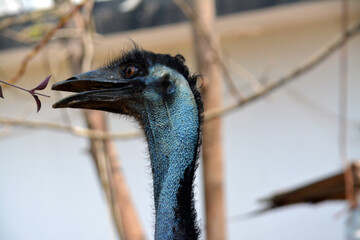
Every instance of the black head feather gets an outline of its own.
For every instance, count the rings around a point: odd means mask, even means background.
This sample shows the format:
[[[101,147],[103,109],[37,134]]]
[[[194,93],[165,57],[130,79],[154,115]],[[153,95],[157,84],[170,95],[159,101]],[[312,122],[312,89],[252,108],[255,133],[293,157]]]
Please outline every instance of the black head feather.
[[[201,95],[197,87],[200,76],[196,74],[190,74],[189,68],[185,64],[185,58],[180,54],[175,55],[177,56],[172,56],[168,54],[159,54],[149,51],[144,50],[135,44],[134,43],[134,47],[130,50],[124,52],[117,58],[111,62],[105,67],[112,69],[117,68],[120,66],[125,66],[129,64],[134,64],[140,69],[139,74],[144,76],[148,74],[149,67],[156,64],[160,64],[166,66],[175,70],[184,76],[187,80],[192,91],[194,95],[198,108],[199,116],[202,122],[203,104],[201,99]]]

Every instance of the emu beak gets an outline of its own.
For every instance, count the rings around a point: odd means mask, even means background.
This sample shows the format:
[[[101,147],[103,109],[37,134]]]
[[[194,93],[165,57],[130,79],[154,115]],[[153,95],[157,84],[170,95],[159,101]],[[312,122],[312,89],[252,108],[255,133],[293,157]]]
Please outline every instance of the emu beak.
[[[140,80],[119,78],[118,76],[114,76],[114,73],[102,68],[92,71],[91,71],[76,75],[64,81],[57,83],[52,86],[52,90],[74,92],[79,93],[65,98],[53,104],[53,108],[67,108],[65,107],[76,108],[93,109],[109,111],[115,111],[114,102],[120,102],[130,98],[135,94],[141,91],[143,84]]]

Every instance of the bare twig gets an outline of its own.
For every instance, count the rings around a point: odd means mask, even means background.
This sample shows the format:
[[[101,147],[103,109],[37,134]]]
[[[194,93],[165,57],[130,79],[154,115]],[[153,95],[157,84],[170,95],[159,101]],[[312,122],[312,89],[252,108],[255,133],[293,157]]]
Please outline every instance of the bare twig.
[[[53,85],[56,81],[56,76],[58,76],[59,71],[61,62],[65,61],[69,58],[70,54],[67,48],[61,48],[61,50],[56,52],[57,55],[54,58],[54,55],[50,53],[49,49],[48,48],[43,50],[43,64],[44,72],[48,73],[48,71],[52,73],[54,77],[50,80]],[[64,123],[71,125],[71,118],[67,108],[65,108],[60,110],[61,116],[62,119]],[[55,91],[54,94],[55,100],[58,101],[62,98],[63,94],[59,91]],[[66,46],[64,42],[60,43],[64,46]],[[52,59],[52,61],[49,60]]]
[[[339,74],[339,125],[338,140],[339,156],[344,168],[345,191],[345,195],[351,209],[354,209],[357,205],[354,189],[354,182],[353,173],[350,167],[349,162],[347,158],[347,85],[348,80],[347,78],[348,64],[347,45],[346,41],[342,46],[340,50]],[[342,7],[341,30],[343,34],[346,34],[348,23],[348,0],[342,0]]]
[[[92,158],[96,166],[99,177],[103,187],[113,221],[120,239],[126,239],[125,231],[124,230],[123,217],[120,212],[120,208],[116,196],[114,186],[110,161],[110,155],[113,150],[116,154],[116,149],[110,148],[105,140],[93,139],[89,138],[90,142],[90,151],[92,155]],[[77,73],[91,70],[93,58],[93,39],[89,28],[88,28],[91,17],[94,4],[94,1],[91,1],[85,5],[83,14],[76,14],[73,21],[75,25],[81,32],[81,39],[71,40],[74,45],[73,47],[80,49],[79,53],[73,58],[73,62],[75,62],[75,66],[73,66],[73,71]],[[84,110],[83,113],[89,129],[94,130],[107,131],[106,117],[103,112],[98,111]]]
[[[55,15],[62,15],[64,14],[64,10],[61,8],[59,8],[58,6],[54,8],[49,10],[45,10],[33,12],[26,13],[22,15],[10,17],[6,18],[1,21],[0,22],[0,30],[2,30],[11,26],[14,25],[25,23],[27,22],[36,20],[43,17],[48,14]]]
[[[245,81],[252,90],[253,92],[257,92],[263,90],[264,86],[259,79],[258,79],[250,72],[237,62],[231,59],[229,60],[232,60],[233,64],[236,64],[236,67],[231,68],[235,70],[236,70],[237,76],[242,76],[244,77],[240,79],[242,79]]]
[[[16,114],[16,118],[20,120],[26,119],[25,118],[27,114],[27,110],[28,110],[30,105],[32,105],[33,104],[29,102]],[[0,138],[3,138],[11,134],[13,130],[13,126],[9,125],[5,125],[0,131]]]
[[[226,224],[225,211],[224,176],[224,164],[222,136],[222,119],[218,118],[211,121],[205,122],[203,126],[202,137],[202,160],[205,201],[206,219],[206,236],[208,240],[219,240],[226,239]],[[221,76],[220,51],[218,43],[218,37],[215,31],[213,30],[216,17],[215,0],[193,0],[194,11],[192,15],[194,28],[193,34],[194,38],[194,44],[198,70],[203,76],[206,81],[202,89],[202,97],[205,109],[217,108],[222,106],[223,95],[222,91],[223,87]],[[241,100],[241,93],[236,94],[232,91],[237,99]],[[227,71],[223,73],[230,79],[230,73]],[[236,86],[231,86],[230,90],[235,90]],[[229,81],[233,84],[235,82]]]
[[[223,115],[231,112],[238,108],[243,106],[249,103],[259,99],[265,96],[272,91],[277,89],[283,86],[293,80],[297,77],[313,68],[326,59],[330,55],[346,43],[348,39],[352,38],[360,32],[360,21],[356,25],[349,29],[344,33],[334,38],[328,43],[323,46],[317,51],[296,67],[292,70],[279,79],[274,81],[268,85],[264,87],[264,89],[256,93],[249,97],[235,103],[229,105],[223,108],[215,109],[210,110],[205,113],[205,120],[208,120],[219,117]]]
[[[104,187],[113,219],[118,233],[121,239],[138,240],[144,239],[143,231],[132,200],[128,188],[124,175],[120,168],[120,161],[117,155],[117,151],[112,139],[100,140],[90,139],[90,143],[93,159],[98,167],[98,172]],[[74,19],[77,25],[82,31],[82,53],[81,66],[82,72],[91,70],[94,51],[93,34],[92,35],[91,22],[92,10],[94,5],[94,1],[91,1],[84,6],[84,11],[79,19],[80,13]],[[86,110],[84,113],[89,128],[95,130],[107,131],[108,127],[107,128],[106,116],[103,112]],[[73,69],[77,71],[80,69]]]
[[[289,97],[290,97],[305,107],[309,110],[313,112],[313,114],[320,116],[331,122],[335,124],[338,124],[339,120],[339,114],[334,112],[310,98],[297,89],[292,87],[288,87],[286,90],[287,92]],[[357,129],[360,123],[356,120],[347,118],[347,126],[353,128],[353,129]]]
[[[137,240],[144,239],[142,228],[136,213],[135,208],[130,195],[125,178],[120,165],[121,161],[118,160],[116,148],[112,140],[109,139],[105,140],[93,139],[91,142],[91,152],[98,168],[98,172],[104,187],[108,200],[110,209],[118,231],[122,239]],[[106,119],[103,113],[98,111],[86,111],[87,121],[89,128],[96,129],[107,129]]]
[[[225,81],[229,89],[233,96],[239,100],[244,99],[241,93],[237,87],[224,61],[220,52],[220,49],[217,43],[211,38],[206,30],[205,25],[199,18],[197,18],[195,13],[191,6],[184,0],[173,0],[174,2],[185,15],[191,22],[193,27],[201,38],[202,41],[210,47],[215,56],[208,56],[211,57],[215,57],[215,59],[221,68],[222,71],[225,76]]]
[[[33,95],[36,95],[50,98],[50,96],[48,95],[43,94],[33,91],[35,92],[31,92],[31,90],[26,89],[22,87],[8,83],[4,81],[0,80],[0,83],[3,83],[4,84],[18,89],[29,93]],[[50,77],[51,76],[47,77],[50,78]]]
[[[105,141],[97,139],[90,139],[90,150],[91,154],[96,166],[99,177],[103,187],[110,211],[120,238],[125,240],[125,235],[121,216],[119,206],[116,202],[116,196],[114,186],[112,179],[112,175],[109,156],[110,155]],[[88,126],[91,129],[104,130],[106,125],[106,120],[104,115],[100,112],[95,111],[85,110],[84,113]]]
[[[35,19],[41,16],[39,15],[36,16],[32,14],[24,14],[24,15],[12,17],[6,18],[4,20],[0,21],[0,30],[4,29],[13,25],[24,23]]]
[[[103,140],[112,139],[123,140],[135,138],[142,136],[140,132],[135,131],[131,132],[117,133],[110,133],[105,131],[95,130],[90,129],[77,126],[59,124],[54,122],[43,122],[37,121],[25,120],[13,118],[0,117],[0,124],[14,126],[20,126],[30,128],[36,128],[49,129],[59,131],[64,131],[76,136],[84,137],[94,139],[98,139]]]
[[[88,0],[84,0],[81,4],[74,6],[72,10],[66,15],[60,18],[58,22],[42,39],[23,59],[20,67],[16,74],[7,82],[10,83],[14,83],[22,77],[22,76],[25,72],[28,64],[40,51],[51,39],[58,29],[63,27],[72,17],[72,16],[80,10]]]
[[[23,43],[21,44],[29,45],[35,42],[36,42],[36,40],[29,37],[29,35],[22,32],[18,32],[12,29],[3,29],[1,33],[2,36],[15,41],[18,42]]]

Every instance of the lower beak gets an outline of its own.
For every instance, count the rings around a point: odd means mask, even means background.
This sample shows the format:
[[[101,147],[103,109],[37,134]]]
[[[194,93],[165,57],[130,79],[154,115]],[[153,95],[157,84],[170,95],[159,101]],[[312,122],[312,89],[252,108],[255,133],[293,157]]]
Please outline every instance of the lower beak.
[[[119,78],[115,78],[112,74],[103,69],[99,69],[97,70],[88,72],[77,75],[66,80],[55,84],[52,86],[52,90],[75,92],[79,94],[77,94],[67,97],[57,102],[53,106],[53,108],[64,108],[68,107],[72,108],[95,109],[99,110],[112,111],[115,102],[123,101],[130,98],[137,92],[139,92],[142,85],[139,80],[131,80]]]

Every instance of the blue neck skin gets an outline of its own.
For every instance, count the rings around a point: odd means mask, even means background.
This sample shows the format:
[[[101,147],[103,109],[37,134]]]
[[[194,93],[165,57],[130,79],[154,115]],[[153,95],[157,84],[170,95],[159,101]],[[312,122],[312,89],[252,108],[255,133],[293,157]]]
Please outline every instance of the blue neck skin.
[[[148,143],[153,175],[154,198],[156,214],[155,239],[178,239],[185,236],[185,230],[181,221],[184,221],[177,213],[176,209],[182,208],[178,204],[177,193],[181,186],[180,181],[184,179],[185,171],[195,171],[193,169],[198,142],[199,134],[199,116],[197,106],[192,92],[186,79],[181,75],[172,69],[162,66],[156,65],[150,71],[149,76],[154,76],[149,78],[149,82],[153,79],[158,79],[164,74],[169,74],[175,86],[171,102],[163,98],[153,91],[145,92],[145,99],[151,99],[151,101],[145,101],[142,113],[142,120]],[[192,179],[186,182],[192,184]]]

